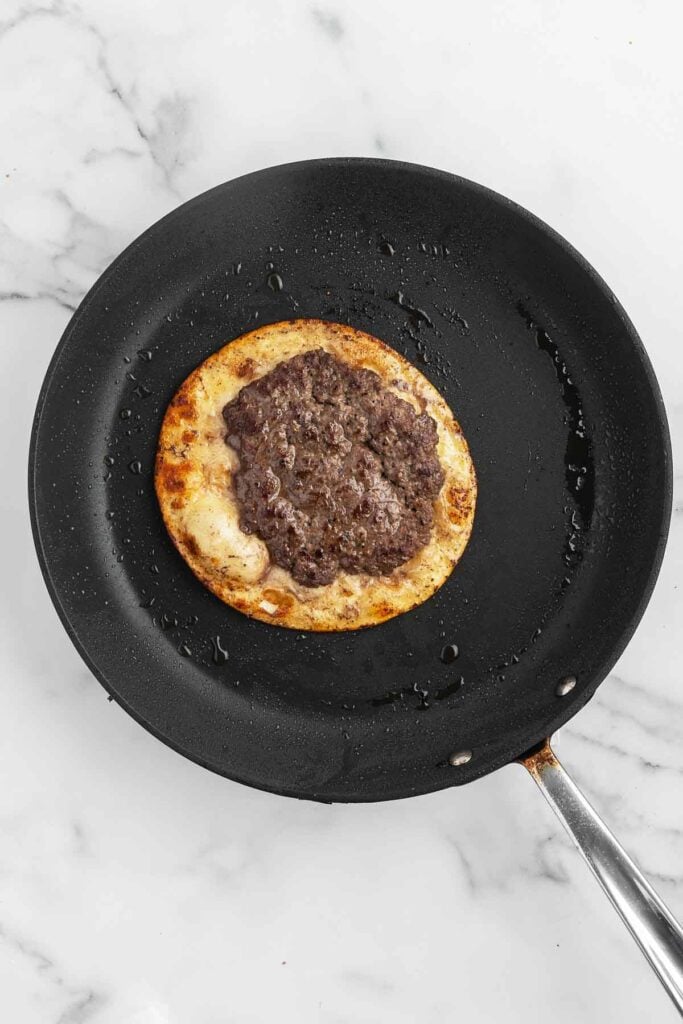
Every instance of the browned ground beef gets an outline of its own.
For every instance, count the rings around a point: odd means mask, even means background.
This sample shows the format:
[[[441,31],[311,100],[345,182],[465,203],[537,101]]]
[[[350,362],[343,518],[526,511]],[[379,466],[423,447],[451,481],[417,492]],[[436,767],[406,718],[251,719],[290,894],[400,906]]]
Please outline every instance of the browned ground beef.
[[[257,534],[266,544],[273,562],[289,571],[299,583],[310,587],[331,583],[339,571],[386,575],[416,554],[429,540],[435,501],[445,478],[436,454],[437,427],[428,413],[417,414],[411,405],[385,388],[376,372],[354,369],[319,348],[282,362],[266,375],[243,388],[222,411],[227,428],[226,441],[239,455],[240,467],[234,478],[243,532]]]

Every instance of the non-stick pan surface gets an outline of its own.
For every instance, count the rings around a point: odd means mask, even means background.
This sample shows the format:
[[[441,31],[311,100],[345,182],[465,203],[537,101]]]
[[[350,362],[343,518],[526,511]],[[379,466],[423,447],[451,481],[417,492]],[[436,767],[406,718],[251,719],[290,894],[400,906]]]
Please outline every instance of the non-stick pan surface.
[[[326,800],[370,800],[401,797],[469,781],[508,762],[561,725],[587,702],[624,647],[645,608],[661,561],[671,504],[670,447],[661,398],[649,363],[634,329],[604,282],[565,241],[520,207],[469,181],[427,168],[379,160],[334,159],[280,166],[231,181],[189,202],[156,224],[119,257],[92,289],[69,324],[48,372],[36,412],[30,463],[30,499],[36,545],[51,595],[71,638],[103,686],[144,726],[183,754],[226,776],[279,793]],[[375,628],[344,634],[301,634],[251,621],[222,604],[196,581],[165,534],[153,491],[153,460],[164,407],[184,377],[213,350],[256,325],[295,317],[317,317],[351,324],[376,335],[412,360],[443,394],[466,432],[478,473],[479,497],[474,532],[463,560],[441,591],[418,609]],[[558,680],[576,675],[577,686],[563,698],[555,694]],[[472,751],[470,762],[454,769],[447,758],[458,749]],[[446,665],[439,655],[446,644],[457,644],[458,658]]]

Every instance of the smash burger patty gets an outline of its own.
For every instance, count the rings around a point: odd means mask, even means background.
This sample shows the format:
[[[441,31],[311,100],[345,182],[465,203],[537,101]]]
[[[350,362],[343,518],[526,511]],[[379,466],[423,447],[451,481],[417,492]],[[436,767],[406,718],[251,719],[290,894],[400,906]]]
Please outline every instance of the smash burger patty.
[[[221,600],[247,615],[272,624],[300,630],[351,630],[380,623],[425,602],[446,580],[463,553],[473,526],[477,482],[465,437],[443,397],[413,365],[380,340],[349,326],[312,319],[300,319],[261,326],[216,350],[183,381],[166,409],[157,447],[155,486],[164,522],[177,549],[194,574]]]
[[[274,563],[286,570],[303,586],[316,587],[332,583],[340,569],[355,574],[386,575],[407,561],[429,542],[434,516],[434,501],[446,478],[437,456],[437,424],[427,412],[417,413],[409,403],[386,389],[377,373],[367,369],[354,369],[319,347],[281,363],[269,373],[245,387],[223,410],[228,443],[239,454],[240,468],[233,477],[243,531],[263,538]]]

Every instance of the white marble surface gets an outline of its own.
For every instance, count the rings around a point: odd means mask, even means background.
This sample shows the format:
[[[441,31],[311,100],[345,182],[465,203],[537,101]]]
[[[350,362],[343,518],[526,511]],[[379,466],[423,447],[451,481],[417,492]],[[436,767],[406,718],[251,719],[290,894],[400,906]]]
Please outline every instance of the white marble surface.
[[[0,637],[0,1015],[9,1024],[241,1024],[274,1020],[295,1024],[394,1024],[554,1020],[555,1024],[675,1020],[676,1015],[620,923],[521,769],[512,766],[467,788],[394,804],[328,807],[279,799],[216,778],[164,748],[105,698],[64,635],[44,589],[32,548],[24,495],[29,425],[41,380],[61,331],[86,289],[125,244],[178,202],[246,170],[309,156],[375,153],[451,169],[507,193],[551,223],[585,253],[617,292],[641,333],[661,381],[676,448],[683,442],[683,203],[683,78],[679,49],[683,21],[679,2],[461,2],[225,0],[0,0],[0,416],[2,423]],[[680,683],[683,527],[680,468],[671,538],[659,584],[637,636],[592,703],[559,737],[560,754],[679,916],[683,916],[683,699]]]

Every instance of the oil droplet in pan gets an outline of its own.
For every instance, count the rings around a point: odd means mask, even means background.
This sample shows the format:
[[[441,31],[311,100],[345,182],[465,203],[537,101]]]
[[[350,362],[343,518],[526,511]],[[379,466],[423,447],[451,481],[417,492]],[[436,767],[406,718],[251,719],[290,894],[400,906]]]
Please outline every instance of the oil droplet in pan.
[[[218,665],[222,665],[226,663],[228,659],[228,651],[222,647],[220,636],[217,636],[211,640],[213,648],[212,659],[214,664]]]
[[[455,644],[448,644],[443,647],[440,656],[440,660],[445,664],[451,664],[455,661],[459,654],[459,647]]]

